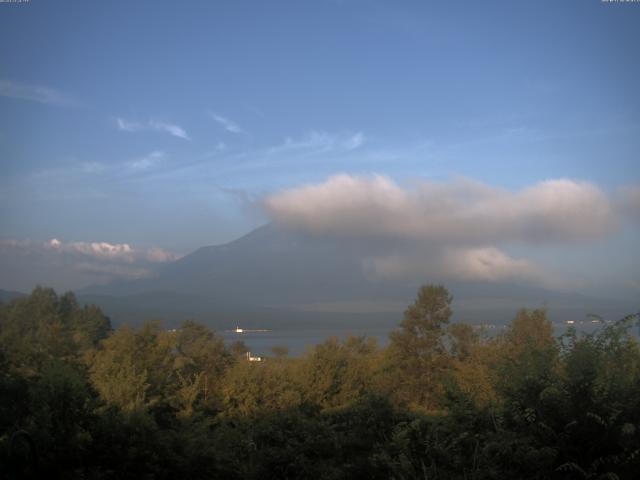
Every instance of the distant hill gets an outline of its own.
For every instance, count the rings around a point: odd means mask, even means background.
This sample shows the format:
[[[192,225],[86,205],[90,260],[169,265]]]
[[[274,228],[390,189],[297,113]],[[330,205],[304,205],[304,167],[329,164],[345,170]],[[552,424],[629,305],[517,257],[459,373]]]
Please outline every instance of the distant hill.
[[[339,239],[317,238],[268,224],[224,245],[203,247],[186,256],[159,269],[153,277],[88,287],[78,292],[81,300],[101,305],[117,321],[136,321],[154,317],[174,321],[185,318],[192,318],[214,324],[228,325],[238,319],[247,325],[263,323],[266,317],[285,323],[305,321],[332,322],[397,322],[408,304],[412,301],[420,284],[438,279],[424,279],[420,281],[395,281],[372,278],[365,269],[366,259],[391,251],[400,251],[403,245],[390,242],[363,242],[356,239]],[[634,306],[615,301],[592,298],[570,292],[554,291],[513,283],[463,282],[446,281],[446,285],[453,294],[456,318],[471,322],[507,322],[521,307],[534,308],[546,306],[554,319],[582,318],[588,313],[597,313],[606,317],[617,317],[628,313]]]
[[[19,298],[26,296],[26,294],[21,292],[13,291],[1,290],[0,288],[0,302],[8,302],[14,299]]]

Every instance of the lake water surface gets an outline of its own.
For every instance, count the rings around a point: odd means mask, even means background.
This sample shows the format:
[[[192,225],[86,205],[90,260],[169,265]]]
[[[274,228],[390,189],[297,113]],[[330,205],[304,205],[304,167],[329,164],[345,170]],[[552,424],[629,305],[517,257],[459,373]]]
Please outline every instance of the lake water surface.
[[[389,343],[388,335],[398,326],[379,326],[341,327],[333,326],[325,328],[321,328],[308,325],[293,327],[257,332],[236,333],[232,330],[218,331],[228,345],[236,341],[243,341],[254,355],[269,357],[273,355],[271,348],[278,346],[288,347],[290,356],[297,356],[303,354],[305,350],[323,342],[333,336],[344,339],[350,336],[364,336],[376,338],[379,346],[385,346]],[[591,333],[603,326],[599,324],[584,323],[575,325],[579,333]],[[506,325],[489,325],[484,328],[486,336],[494,336],[506,330]],[[558,337],[567,331],[568,325],[564,323],[554,323],[554,334]],[[637,328],[633,328],[633,333],[637,335]]]

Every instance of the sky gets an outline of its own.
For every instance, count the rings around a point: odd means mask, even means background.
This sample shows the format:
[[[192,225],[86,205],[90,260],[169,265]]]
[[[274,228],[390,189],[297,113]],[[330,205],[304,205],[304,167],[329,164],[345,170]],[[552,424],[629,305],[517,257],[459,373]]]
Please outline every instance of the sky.
[[[594,0],[457,2],[349,0],[288,1],[97,2],[32,0],[24,3],[0,3],[0,268],[14,273],[0,277],[0,288],[25,288],[34,281],[36,259],[55,251],[74,256],[84,273],[144,272],[145,265],[168,262],[199,247],[227,242],[273,220],[322,234],[405,237],[417,245],[406,259],[376,259],[381,270],[398,272],[418,258],[438,258],[442,272],[485,278],[520,276],[547,285],[636,296],[640,293],[639,225],[640,211],[640,61],[640,4]],[[69,280],[71,288],[95,277]]]

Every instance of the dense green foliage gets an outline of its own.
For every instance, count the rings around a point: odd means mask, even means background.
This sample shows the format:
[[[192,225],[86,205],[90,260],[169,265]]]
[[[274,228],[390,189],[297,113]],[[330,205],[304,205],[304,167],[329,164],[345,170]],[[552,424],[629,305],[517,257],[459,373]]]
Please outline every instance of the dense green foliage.
[[[294,479],[370,479],[636,478],[640,468],[640,344],[629,332],[635,317],[629,317],[587,336],[571,330],[557,339],[544,311],[520,311],[502,335],[487,337],[465,324],[450,324],[452,298],[443,286],[424,286],[385,349],[368,338],[329,339],[297,358],[290,358],[285,348],[274,348],[274,356],[262,362],[247,362],[242,344],[225,347],[220,337],[204,326],[187,321],[179,329],[167,331],[157,322],[112,330],[108,319],[95,307],[80,307],[70,292],[59,297],[50,289],[37,288],[30,296],[0,306],[0,478],[130,479],[149,478]]]

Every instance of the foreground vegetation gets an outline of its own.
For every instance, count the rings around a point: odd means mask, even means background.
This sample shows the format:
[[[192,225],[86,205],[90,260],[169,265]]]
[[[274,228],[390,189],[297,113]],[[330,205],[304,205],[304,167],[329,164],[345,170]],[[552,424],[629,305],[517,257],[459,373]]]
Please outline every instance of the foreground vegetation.
[[[449,324],[451,298],[444,286],[423,286],[385,349],[368,338],[329,339],[298,358],[289,358],[282,348],[264,362],[247,362],[242,344],[225,347],[221,338],[204,326],[188,321],[175,331],[165,331],[158,322],[112,330],[108,319],[96,306],[80,307],[71,292],[58,297],[51,289],[36,288],[30,296],[0,306],[0,478],[103,478],[340,479],[371,479],[636,478],[640,468],[640,346],[629,330],[637,317],[629,317],[589,335],[578,335],[573,329],[556,339],[544,311],[519,311],[503,335],[487,339],[465,324]]]

